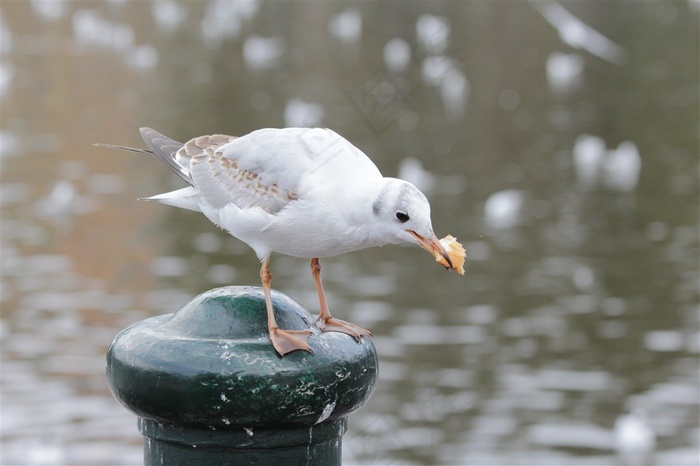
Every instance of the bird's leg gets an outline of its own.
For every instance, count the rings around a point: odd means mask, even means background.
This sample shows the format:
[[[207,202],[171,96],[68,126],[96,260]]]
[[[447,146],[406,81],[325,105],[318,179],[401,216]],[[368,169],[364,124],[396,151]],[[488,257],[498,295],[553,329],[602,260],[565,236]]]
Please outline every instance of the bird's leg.
[[[359,342],[361,336],[371,336],[371,333],[367,330],[354,324],[333,318],[328,307],[320,276],[321,267],[318,257],[311,259],[311,269],[319,299],[320,311],[317,323],[320,329],[325,332],[331,331],[344,333],[350,335]]]
[[[308,339],[311,334],[311,330],[283,330],[278,327],[274,314],[271,295],[271,274],[269,268],[269,257],[263,258],[260,275],[263,288],[267,312],[269,335],[274,348],[282,356],[296,350],[304,350],[313,353],[308,343]]]

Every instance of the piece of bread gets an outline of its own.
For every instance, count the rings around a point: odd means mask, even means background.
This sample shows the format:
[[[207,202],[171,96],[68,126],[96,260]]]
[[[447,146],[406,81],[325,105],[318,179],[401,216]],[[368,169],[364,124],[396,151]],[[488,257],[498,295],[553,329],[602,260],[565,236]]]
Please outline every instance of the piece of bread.
[[[465,260],[466,252],[463,246],[451,235],[447,235],[447,236],[439,240],[441,244],[447,252],[451,262],[451,266],[447,262],[442,255],[438,254],[435,257],[437,261],[447,268],[451,268],[457,271],[460,275],[464,275],[464,270],[463,265]]]

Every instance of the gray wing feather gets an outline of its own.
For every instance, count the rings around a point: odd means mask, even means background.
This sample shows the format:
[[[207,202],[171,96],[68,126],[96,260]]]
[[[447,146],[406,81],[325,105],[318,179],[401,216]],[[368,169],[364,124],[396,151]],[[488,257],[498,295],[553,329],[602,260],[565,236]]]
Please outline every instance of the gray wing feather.
[[[145,127],[139,129],[144,141],[149,148],[151,154],[157,158],[166,165],[182,179],[190,185],[194,187],[194,182],[190,176],[189,170],[177,163],[175,159],[175,154],[185,145],[181,143],[169,138],[150,128]]]

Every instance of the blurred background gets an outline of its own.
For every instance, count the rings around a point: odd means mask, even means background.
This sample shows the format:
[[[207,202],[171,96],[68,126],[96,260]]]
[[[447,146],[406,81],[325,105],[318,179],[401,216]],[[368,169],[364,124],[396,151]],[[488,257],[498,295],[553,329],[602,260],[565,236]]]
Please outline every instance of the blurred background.
[[[324,260],[325,287],[334,315],[372,330],[380,359],[379,385],[368,405],[352,416],[344,442],[344,464],[401,465],[699,465],[699,205],[698,160],[699,0],[661,0],[593,2],[506,1],[419,2],[133,1],[80,2],[36,0],[3,2],[0,8],[0,139],[2,419],[2,464],[140,465],[142,442],[134,417],[112,399],[104,378],[105,352],[117,331],[142,318],[173,312],[200,292],[228,284],[259,285],[259,263],[250,248],[220,231],[198,214],[135,199],[182,187],[179,179],[153,159],[91,146],[96,142],[142,146],[137,128],[148,125],[180,141],[210,133],[241,135],[261,127],[322,126],[333,128],[368,154],[386,174],[415,182],[430,198],[436,234],[456,236],[468,249],[465,277],[446,272],[419,248],[385,247]],[[316,313],[317,300],[306,260],[274,256],[272,285]]]

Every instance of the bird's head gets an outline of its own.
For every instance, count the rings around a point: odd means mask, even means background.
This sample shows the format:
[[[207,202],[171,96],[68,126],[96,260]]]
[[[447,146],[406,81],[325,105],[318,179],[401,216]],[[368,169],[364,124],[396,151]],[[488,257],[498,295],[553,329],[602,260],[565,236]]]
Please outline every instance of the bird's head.
[[[434,256],[442,265],[448,268],[452,268],[452,262],[445,248],[440,242],[433,231],[430,214],[430,205],[425,195],[412,184],[406,181],[392,178],[385,178],[385,183],[379,191],[372,207],[374,215],[382,226],[382,234],[388,236],[386,243],[398,243],[405,242],[417,244]]]

